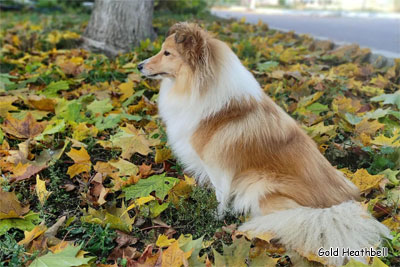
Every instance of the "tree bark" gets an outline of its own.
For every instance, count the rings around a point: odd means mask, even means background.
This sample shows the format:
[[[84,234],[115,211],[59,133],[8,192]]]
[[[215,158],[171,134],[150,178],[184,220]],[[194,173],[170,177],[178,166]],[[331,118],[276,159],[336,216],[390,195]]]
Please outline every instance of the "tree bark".
[[[95,0],[94,8],[92,12],[90,20],[82,38],[83,40],[83,47],[94,52],[99,52],[104,53],[110,57],[114,57],[120,53],[128,52],[134,46],[138,45],[141,40],[154,37],[154,33],[152,25],[154,0]]]

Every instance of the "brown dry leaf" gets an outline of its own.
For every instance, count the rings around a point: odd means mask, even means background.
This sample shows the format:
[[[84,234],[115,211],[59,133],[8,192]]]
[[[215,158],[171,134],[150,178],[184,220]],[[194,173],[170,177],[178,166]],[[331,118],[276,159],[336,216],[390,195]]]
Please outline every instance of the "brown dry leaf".
[[[355,133],[359,135],[361,134],[365,134],[371,136],[375,135],[376,131],[384,127],[384,124],[380,123],[376,120],[375,120],[371,122],[366,118],[364,118],[360,123],[356,124],[355,129]]]
[[[75,164],[69,167],[67,173],[71,178],[72,178],[77,175],[84,172],[90,172],[92,164],[91,165],[90,157],[85,148],[83,147],[79,150],[72,148],[70,152],[66,154],[73,159]]]
[[[44,233],[47,229],[48,228],[44,225],[36,225],[32,231],[26,231],[24,232],[25,238],[19,242],[17,243],[20,245],[26,245],[30,243],[30,242]]]
[[[22,207],[14,192],[5,192],[1,190],[0,191],[0,219],[13,218],[22,218],[24,214],[26,214],[29,210],[29,206]]]
[[[117,168],[113,167],[109,162],[105,162],[97,161],[94,167],[94,170],[97,172],[102,173],[100,174],[107,176],[105,175],[110,175],[115,174],[113,173],[117,171]]]
[[[7,133],[15,137],[25,139],[29,138],[33,138],[42,133],[46,125],[46,122],[37,122],[31,113],[28,113],[23,120],[14,119],[9,113],[1,128]]]
[[[108,257],[107,259],[116,261],[120,258],[124,258],[131,259],[135,256],[136,252],[136,248],[130,247],[130,245],[136,244],[138,240],[138,239],[132,236],[121,231],[117,230],[117,237],[115,241],[118,245],[116,246]]]
[[[13,182],[19,181],[23,180],[28,179],[34,175],[38,173],[42,170],[48,167],[47,166],[46,164],[42,165],[32,165],[29,163],[23,164],[20,162],[13,170],[13,174],[11,177],[10,181]]]
[[[103,182],[103,178],[101,173],[97,173],[92,181],[90,190],[88,191],[87,195],[89,200],[93,202],[97,205],[102,205],[106,202],[105,198],[109,192],[110,190],[109,188],[105,188],[102,183]]]
[[[147,177],[154,173],[154,171],[152,169],[152,165],[150,164],[151,165],[147,165],[144,163],[143,162],[141,166],[139,166],[139,173],[142,178],[145,177]]]

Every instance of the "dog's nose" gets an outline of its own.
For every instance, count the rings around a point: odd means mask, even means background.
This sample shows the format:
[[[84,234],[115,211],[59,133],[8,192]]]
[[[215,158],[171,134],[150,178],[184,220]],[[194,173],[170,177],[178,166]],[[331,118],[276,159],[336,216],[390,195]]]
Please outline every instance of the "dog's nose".
[[[140,63],[137,67],[140,72],[143,68],[144,63]]]

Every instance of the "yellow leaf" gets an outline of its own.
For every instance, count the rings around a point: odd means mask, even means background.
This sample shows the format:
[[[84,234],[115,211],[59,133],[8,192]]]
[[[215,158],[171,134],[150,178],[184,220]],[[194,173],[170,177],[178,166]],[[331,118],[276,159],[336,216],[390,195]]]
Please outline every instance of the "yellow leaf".
[[[68,31],[67,31],[62,34],[62,38],[67,39],[79,39],[81,36],[78,34],[74,32]]]
[[[177,240],[169,246],[167,250],[165,250],[162,254],[162,262],[161,266],[164,267],[179,266],[183,265],[186,260],[191,256],[192,250],[185,253],[184,251],[179,248],[179,244]]]
[[[175,238],[169,239],[168,238],[166,235],[162,234],[160,236],[159,234],[157,241],[156,240],[156,245],[159,247],[167,247],[169,246],[177,240],[173,239]],[[176,265],[172,265],[170,266],[174,266]],[[177,241],[176,243],[178,244]],[[179,246],[178,247],[179,249]]]
[[[136,165],[126,160],[120,158],[117,160],[113,160],[109,161],[109,164],[119,170],[120,176],[128,176],[135,175],[137,174],[139,169],[138,168]]]
[[[122,149],[121,157],[125,159],[129,159],[133,154],[137,152],[145,156],[149,154],[152,150],[149,148],[151,145],[145,134],[142,130],[138,130],[132,125],[127,124],[127,127],[121,127],[122,132],[118,133],[110,139],[113,145]]]
[[[138,207],[139,206],[140,206],[150,201],[155,199],[155,197],[154,197],[150,195],[151,196],[141,197],[139,198],[135,200],[135,201]]]
[[[393,137],[387,137],[382,134],[378,136],[370,142],[373,144],[383,146],[400,147],[400,137],[399,139],[400,133],[400,128],[399,128],[395,130],[393,134]]]
[[[135,200],[134,203],[127,207],[126,211],[124,211],[124,214],[130,210],[138,206],[140,206],[151,201],[155,199],[155,197],[154,197],[150,195],[150,196],[145,197],[141,197]]]
[[[14,97],[7,96],[3,97],[0,97],[0,117],[6,117],[9,110],[10,111],[14,111],[19,109],[17,107],[12,105],[12,104],[16,99],[17,101],[17,97]]]
[[[47,229],[48,228],[44,225],[37,225],[31,230],[33,231],[26,231],[24,232],[25,238],[19,242],[17,243],[20,245],[26,245],[30,243],[30,242],[44,233]]]
[[[180,180],[178,184],[177,184],[172,188],[168,194],[168,200],[169,200],[174,204],[177,206],[181,198],[187,198],[192,191],[193,182],[194,181],[190,180],[194,178],[190,178],[185,175],[185,180]]]
[[[61,39],[62,37],[61,33],[57,31],[54,31],[52,32],[48,35],[47,40],[48,42],[54,45],[58,43]]]
[[[335,112],[340,114],[343,115],[347,112],[353,114],[357,112],[362,106],[359,100],[343,97],[337,97],[336,99],[335,97],[332,103],[332,108]]]
[[[370,190],[375,188],[379,188],[379,183],[384,177],[384,175],[370,175],[367,170],[363,169],[358,169],[355,173],[350,175],[349,179],[360,189],[361,193],[366,193]]]
[[[81,147],[81,149],[79,150],[72,148],[70,152],[66,154],[74,160],[75,164],[69,167],[67,173],[71,178],[83,172],[90,172],[91,168],[91,166],[90,157],[85,148]]]
[[[156,150],[155,159],[155,163],[161,163],[171,158],[172,154],[171,150],[169,148],[163,147],[165,148],[157,149]]]
[[[93,137],[97,136],[98,132],[98,130],[95,126],[89,127],[91,128],[87,127],[86,123],[79,123],[78,125],[74,126],[73,131],[72,138],[76,140],[81,141],[88,137]]]
[[[13,45],[14,45],[18,47],[20,46],[21,42],[18,36],[16,35],[15,34],[12,38],[12,41]]]
[[[38,197],[39,201],[41,204],[43,206],[46,200],[47,200],[51,193],[47,191],[45,181],[41,180],[39,177],[39,175],[37,175],[36,178],[36,193]]]
[[[390,229],[394,231],[398,231],[400,228],[400,215],[396,215],[396,216],[388,218],[381,222],[385,225]]]
[[[132,81],[128,81],[130,82],[123,83],[118,86],[119,89],[122,95],[121,94],[120,101],[122,102],[126,100],[128,98],[133,95],[134,91],[133,89],[134,83]]]

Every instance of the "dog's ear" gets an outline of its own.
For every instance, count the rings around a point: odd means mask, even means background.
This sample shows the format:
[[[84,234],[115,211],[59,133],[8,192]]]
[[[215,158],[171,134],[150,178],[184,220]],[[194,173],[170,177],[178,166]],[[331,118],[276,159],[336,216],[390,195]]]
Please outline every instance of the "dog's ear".
[[[172,26],[168,32],[168,36],[174,34],[175,34],[174,39],[178,49],[178,51],[193,70],[199,67],[204,67],[207,63],[210,52],[208,40],[209,38],[208,34],[197,25],[184,22],[182,23],[178,23]]]

